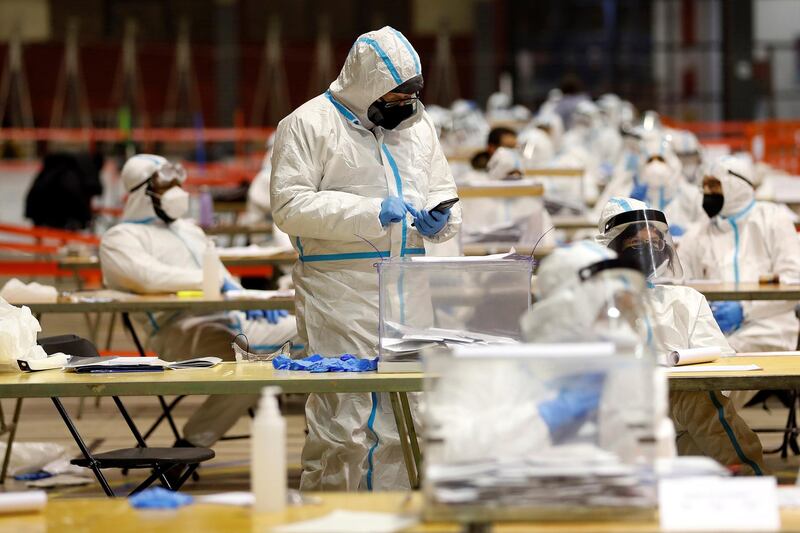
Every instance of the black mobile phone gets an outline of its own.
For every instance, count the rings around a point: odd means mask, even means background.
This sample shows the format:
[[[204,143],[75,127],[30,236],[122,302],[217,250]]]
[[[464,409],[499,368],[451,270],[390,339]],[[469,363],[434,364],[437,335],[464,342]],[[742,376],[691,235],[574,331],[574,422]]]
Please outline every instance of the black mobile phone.
[[[442,213],[449,208],[459,201],[459,197],[455,197],[441,202],[434,207],[431,211],[435,211],[441,213]]]
[[[455,197],[457,198],[452,198],[441,202],[431,209],[431,211],[435,211],[440,213],[444,213],[445,211],[459,201],[459,198]],[[411,226],[416,227],[414,222],[412,222]]]

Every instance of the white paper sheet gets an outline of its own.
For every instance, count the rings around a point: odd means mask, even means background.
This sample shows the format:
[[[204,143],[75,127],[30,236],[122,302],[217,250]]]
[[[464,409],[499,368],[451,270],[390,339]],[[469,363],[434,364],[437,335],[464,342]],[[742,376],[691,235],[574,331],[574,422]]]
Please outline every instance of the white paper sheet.
[[[270,531],[274,533],[392,533],[406,529],[416,524],[418,519],[412,516],[383,513],[336,510],[320,518],[274,527]]]
[[[45,506],[47,502],[47,494],[43,491],[28,491],[24,492],[20,492],[0,493],[0,514],[31,512],[41,511]]]
[[[463,262],[477,262],[502,260],[507,258],[514,252],[505,252],[507,253],[502,253],[480,256],[454,256],[448,257],[426,256],[411,257],[411,262],[438,263]]]
[[[198,503],[219,505],[223,505],[243,507],[248,507],[252,506],[255,500],[255,496],[252,492],[238,491],[234,491],[232,492],[228,492],[215,494],[203,495],[195,498]]]
[[[666,531],[774,531],[780,529],[780,516],[778,510],[777,485],[774,477],[738,477],[734,478],[706,477],[689,477],[680,479],[667,479],[659,482],[659,513],[661,528]]]
[[[671,366],[678,366],[702,363],[713,362],[721,356],[721,347],[701,347],[699,348],[691,348],[672,351],[669,356],[668,361]]]
[[[763,368],[755,364],[751,364],[749,365],[729,365],[695,366],[674,367],[669,369],[668,373],[702,373],[725,372],[753,371],[762,369]]]

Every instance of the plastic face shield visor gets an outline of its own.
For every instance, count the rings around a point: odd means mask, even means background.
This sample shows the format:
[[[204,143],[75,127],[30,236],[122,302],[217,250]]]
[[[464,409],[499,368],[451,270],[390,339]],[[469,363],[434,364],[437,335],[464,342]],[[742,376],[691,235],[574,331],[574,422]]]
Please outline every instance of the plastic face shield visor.
[[[672,283],[683,283],[683,272],[669,228],[666,218],[661,211],[648,209],[621,213],[610,219],[604,227],[604,240],[609,248],[615,251],[620,259],[635,265],[651,283],[667,284]]]

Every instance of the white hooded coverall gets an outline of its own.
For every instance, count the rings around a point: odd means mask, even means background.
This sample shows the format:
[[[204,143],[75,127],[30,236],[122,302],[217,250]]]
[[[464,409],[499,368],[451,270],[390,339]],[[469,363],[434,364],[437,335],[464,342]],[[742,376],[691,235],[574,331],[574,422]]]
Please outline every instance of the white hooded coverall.
[[[670,392],[670,414],[675,424],[677,439],[677,448],[680,455],[706,455],[725,465],[741,465],[744,471],[760,475],[764,472],[762,447],[758,437],[738,414],[733,403],[728,397],[717,391],[689,392]],[[653,313],[653,337],[659,345],[659,353],[664,354],[680,349],[704,347],[720,347],[723,355],[732,355],[733,352],[719,328],[704,295],[690,287],[674,285],[654,285],[648,293]],[[599,221],[600,241],[607,245],[611,237],[603,234],[607,222],[620,213],[648,208],[644,203],[633,199],[614,197],[606,205]]]
[[[179,219],[168,225],[157,217],[145,187],[131,191],[150,177],[166,160],[159,156],[140,154],[128,160],[122,170],[122,182],[129,194],[121,223],[110,229],[103,235],[100,248],[100,259],[105,285],[109,288],[141,294],[173,293],[182,290],[202,290],[202,264],[207,238],[202,229],[188,219]],[[292,316],[281,318],[276,325],[263,320],[247,320],[243,312],[231,312],[202,316],[182,312],[136,315],[140,324],[150,332],[149,345],[158,354],[169,361],[204,356],[218,356],[232,360],[234,355],[230,345],[237,333],[245,333],[251,351],[267,351],[276,349],[295,336],[296,328]],[[197,446],[210,446],[226,433],[247,410],[257,402],[257,396],[227,396],[211,396],[188,420],[183,431],[183,438]],[[220,271],[230,280],[232,275],[220,264]]]
[[[378,279],[375,263],[388,256],[406,256],[424,253],[423,237],[411,225],[410,214],[402,222],[382,227],[379,217],[382,201],[389,196],[398,196],[418,209],[431,209],[440,202],[457,196],[456,187],[430,118],[419,103],[413,115],[391,130],[375,126],[367,118],[368,107],[377,99],[421,72],[419,57],[404,35],[389,26],[360,36],[350,50],[340,74],[325,93],[307,102],[279,123],[272,162],[271,197],[273,219],[290,237],[300,257],[294,268],[298,332],[310,352],[334,357],[348,352],[359,357],[376,357],[378,338]],[[362,489],[399,489],[409,486],[388,394],[311,394],[306,406],[308,434],[302,456],[301,489],[351,490]],[[447,225],[430,240],[437,243],[452,238],[461,224],[459,204],[454,205]]]
[[[760,276],[770,274],[796,276],[800,271],[800,245],[793,223],[781,207],[772,203],[756,201],[753,188],[742,179],[728,173],[729,168],[751,180],[751,176],[745,173],[748,167],[733,157],[726,157],[712,167],[712,172],[721,182],[724,199],[722,210],[716,217],[695,226],[680,247],[680,256],[688,279],[709,279],[727,282],[758,283]],[[798,340],[798,321],[793,312],[796,301],[742,301],[744,320],[741,327],[728,335],[728,342],[736,352],[777,351],[795,350]]]

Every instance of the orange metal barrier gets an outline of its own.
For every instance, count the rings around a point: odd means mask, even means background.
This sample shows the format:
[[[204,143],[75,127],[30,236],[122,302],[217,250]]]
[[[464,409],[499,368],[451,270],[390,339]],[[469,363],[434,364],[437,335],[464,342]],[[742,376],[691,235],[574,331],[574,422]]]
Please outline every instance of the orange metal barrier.
[[[773,120],[753,122],[682,122],[666,119],[663,122],[670,127],[692,131],[697,135],[701,142],[712,144],[716,143],[729,145],[733,151],[740,150],[758,152],[755,155],[765,162],[791,173],[800,175],[800,120]]]
[[[17,141],[37,141],[82,142],[92,143],[97,142],[195,142],[199,141],[208,142],[265,142],[275,128],[205,128],[201,129],[189,128],[136,128],[128,131],[114,128],[93,128],[89,129],[69,128],[0,128],[0,140]]]

